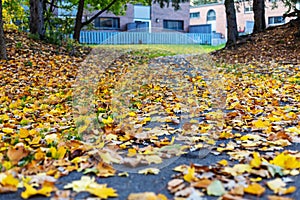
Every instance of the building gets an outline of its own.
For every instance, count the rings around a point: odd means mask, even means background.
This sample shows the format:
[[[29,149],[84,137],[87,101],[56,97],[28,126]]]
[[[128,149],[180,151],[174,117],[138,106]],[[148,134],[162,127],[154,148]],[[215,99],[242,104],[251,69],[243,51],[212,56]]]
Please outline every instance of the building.
[[[198,6],[192,6],[190,10],[190,32],[203,32],[212,31],[220,34],[226,37],[227,31],[225,7],[223,1],[218,3],[209,4]],[[238,30],[240,34],[247,34],[252,33],[254,24],[254,16],[253,12],[252,1],[240,1],[235,4],[236,8],[236,13]],[[283,15],[287,9],[281,1],[276,1],[276,6],[274,9],[274,0],[266,0],[265,16],[266,22],[267,27],[277,25],[284,24],[290,20],[289,18],[283,19]]]
[[[152,32],[163,31],[173,31],[188,32],[189,28],[189,24],[190,6],[189,2],[185,2],[180,4],[180,9],[176,11],[174,9],[171,5],[169,7],[165,7],[161,8],[159,4],[155,3],[151,6],[135,5],[127,4],[127,8],[125,16],[117,16],[111,13],[107,12],[102,14],[94,21],[94,25],[96,30],[107,31],[146,31]]]

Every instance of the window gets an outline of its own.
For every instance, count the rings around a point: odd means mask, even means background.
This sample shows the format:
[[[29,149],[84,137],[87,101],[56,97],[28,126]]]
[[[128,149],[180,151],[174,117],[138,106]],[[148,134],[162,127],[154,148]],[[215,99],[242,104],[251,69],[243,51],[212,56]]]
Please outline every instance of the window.
[[[163,27],[164,29],[179,30],[183,30],[184,24],[185,23],[181,20],[163,20]]]
[[[190,18],[200,18],[200,12],[192,12],[194,13],[190,13]]]
[[[216,14],[214,10],[209,10],[207,14],[207,21],[212,21],[216,20]]]
[[[268,20],[268,24],[271,25],[281,24],[285,23],[285,21],[282,16],[276,16],[274,17],[269,17]]]
[[[95,21],[95,27],[103,29],[119,29],[120,27],[120,20],[119,18],[103,17],[99,17],[101,18],[96,18]]]
[[[244,9],[244,13],[252,13],[253,11],[253,7],[248,5],[247,6],[245,5]]]

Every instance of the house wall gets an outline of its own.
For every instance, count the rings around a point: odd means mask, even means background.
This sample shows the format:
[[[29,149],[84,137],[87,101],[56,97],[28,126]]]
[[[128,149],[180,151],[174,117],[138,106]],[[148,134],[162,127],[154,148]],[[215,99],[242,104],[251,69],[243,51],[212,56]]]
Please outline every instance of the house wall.
[[[165,7],[161,8],[157,3],[153,4],[151,8],[151,24],[153,31],[158,31],[163,29],[163,20],[183,20],[184,22],[184,32],[188,32],[188,28],[190,24],[189,15],[190,11],[190,7],[189,2],[184,2],[186,3],[181,3],[180,9],[177,11],[173,10],[175,9],[171,6],[171,2],[169,7]],[[98,17],[118,17],[120,20],[120,27],[119,31],[126,31],[127,29],[127,24],[130,23],[134,22],[134,5],[130,4],[127,4],[127,8],[126,13],[124,16],[117,16],[109,12],[105,12]],[[104,30],[107,31],[117,31],[115,30]]]
[[[152,27],[156,30],[162,30],[163,28],[163,20],[183,20],[184,32],[188,32],[188,30],[190,23],[189,17],[190,9],[190,2],[180,3],[180,9],[176,11],[174,9],[171,5],[171,2],[169,6],[169,7],[164,6],[166,7],[161,8],[159,4],[153,4],[152,8],[151,9],[151,17]],[[157,23],[156,19],[160,20]]]
[[[120,27],[119,31],[126,31],[127,29],[127,24],[133,22],[134,20],[134,6],[131,4],[127,4],[127,7],[126,14],[122,16],[117,16],[110,12],[106,12],[102,13],[99,17],[115,17],[120,19]],[[96,12],[92,12],[91,16],[92,16],[99,11],[94,11]],[[104,30],[107,31],[117,31],[115,30]]]
[[[226,17],[225,8],[223,4],[224,3],[216,3],[218,4],[202,5],[204,6],[195,7],[191,7],[190,10],[191,14],[193,12],[200,12],[200,17],[198,18],[191,18],[190,21],[190,25],[208,24],[207,18],[207,14],[209,11],[210,10],[214,10],[216,13],[215,31],[223,34],[224,36],[226,32]]]
[[[208,23],[206,19],[207,14],[210,9],[211,9],[215,10],[216,14],[216,32],[222,33],[225,37],[227,32],[226,27],[226,18],[225,7],[223,3],[218,3],[216,4],[204,5],[195,7],[191,7],[190,11],[191,13],[196,12],[200,12],[200,18],[191,18],[190,21],[190,25],[195,25],[206,24]],[[254,21],[254,18],[253,11],[249,12],[245,12],[245,6],[249,6],[249,4],[245,3],[239,3],[241,4],[236,4],[236,13],[238,30],[242,31],[245,30],[247,20],[248,21]],[[272,3],[267,0],[266,3],[265,16],[267,28],[269,26],[268,21],[268,17],[282,16],[285,12],[287,10],[284,6],[282,2],[277,2],[277,8],[273,9],[272,8]],[[285,22],[287,22],[291,19],[287,18],[286,17]]]

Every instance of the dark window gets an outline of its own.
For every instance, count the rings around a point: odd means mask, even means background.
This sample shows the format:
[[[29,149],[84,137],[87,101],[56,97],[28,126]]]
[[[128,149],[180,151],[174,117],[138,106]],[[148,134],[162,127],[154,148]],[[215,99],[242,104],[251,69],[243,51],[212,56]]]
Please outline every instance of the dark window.
[[[200,18],[200,12],[192,12],[194,13],[190,13],[190,18]]]
[[[269,17],[268,20],[268,24],[271,25],[277,24],[281,24],[285,23],[285,21],[282,16],[277,16],[273,17]]]
[[[244,13],[252,13],[253,11],[253,7],[251,6],[245,6],[244,9]]]
[[[207,21],[212,21],[216,20],[216,12],[213,10],[209,10],[207,14]]]
[[[185,23],[181,20],[163,20],[163,27],[164,29],[179,30],[183,30],[184,24]]]
[[[95,27],[103,29],[119,29],[120,27],[120,20],[119,18],[103,17],[99,17],[101,18],[96,18],[95,21]]]

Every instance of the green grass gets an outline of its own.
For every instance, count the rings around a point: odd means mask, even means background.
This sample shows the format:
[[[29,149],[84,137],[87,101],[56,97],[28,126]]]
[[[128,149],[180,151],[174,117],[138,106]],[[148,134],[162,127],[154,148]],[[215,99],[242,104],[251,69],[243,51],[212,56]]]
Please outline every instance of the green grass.
[[[198,54],[207,53],[220,49],[224,47],[224,45],[215,46],[205,45],[157,45],[153,44],[149,45],[143,44],[139,44],[141,45],[94,45],[91,47],[96,48],[107,48],[112,49],[110,48],[123,49],[129,49],[136,52],[140,51],[141,52],[146,50],[147,51],[152,53],[146,53],[151,57],[166,56],[170,55],[191,54]]]

